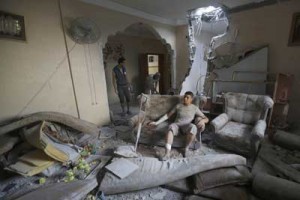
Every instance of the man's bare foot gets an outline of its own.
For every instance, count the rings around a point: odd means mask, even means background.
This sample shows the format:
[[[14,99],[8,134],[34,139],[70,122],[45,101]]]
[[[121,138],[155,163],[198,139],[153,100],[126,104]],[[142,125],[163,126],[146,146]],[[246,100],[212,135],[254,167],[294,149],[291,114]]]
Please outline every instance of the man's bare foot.
[[[165,161],[169,159],[170,159],[170,154],[168,153],[165,154],[159,156],[159,158],[160,161]]]

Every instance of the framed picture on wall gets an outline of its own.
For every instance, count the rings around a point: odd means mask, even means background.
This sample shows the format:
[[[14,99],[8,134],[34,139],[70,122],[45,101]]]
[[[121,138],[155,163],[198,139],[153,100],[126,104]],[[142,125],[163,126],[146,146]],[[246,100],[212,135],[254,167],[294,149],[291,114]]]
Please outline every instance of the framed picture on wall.
[[[300,11],[299,13],[295,13],[293,16],[291,27],[289,41],[289,46],[300,46]]]
[[[25,32],[25,28],[24,17],[22,16],[9,13],[2,11],[0,11],[0,38],[8,38],[20,40],[26,40]]]

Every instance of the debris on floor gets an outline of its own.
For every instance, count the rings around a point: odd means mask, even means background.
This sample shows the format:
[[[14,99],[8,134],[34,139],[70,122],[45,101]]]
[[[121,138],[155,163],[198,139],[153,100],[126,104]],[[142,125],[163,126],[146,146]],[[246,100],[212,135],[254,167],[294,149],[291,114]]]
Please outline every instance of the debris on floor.
[[[132,158],[139,157],[138,153],[136,152],[135,151],[134,146],[130,145],[132,146],[121,146],[117,147],[115,151],[114,152],[115,155],[122,157],[128,158]]]
[[[212,199],[231,200],[260,200],[256,197],[266,200],[270,197],[274,199],[297,199],[299,195],[300,170],[300,155],[293,138],[298,136],[277,132],[271,141],[264,139],[252,170],[245,158],[239,155],[231,154],[215,146],[209,131],[204,131],[201,149],[193,151],[190,157],[183,158],[180,149],[172,148],[170,160],[160,162],[156,156],[165,151],[163,147],[140,144],[135,153],[132,138],[132,130],[128,123],[130,116],[121,116],[114,114],[114,124],[95,129],[96,126],[88,124],[88,128],[82,128],[87,124],[81,120],[67,117],[63,114],[55,114],[55,120],[51,120],[52,114],[42,114],[41,121],[36,117],[41,115],[32,114],[29,121],[17,121],[0,128],[1,139],[0,148],[0,199],[17,199],[21,200],[34,199],[59,199],[112,200],[116,199],[153,200],[171,199],[176,200],[186,199],[191,200],[208,200]],[[62,116],[67,118],[63,123],[57,122]],[[76,122],[80,123],[73,127],[69,125]],[[83,130],[89,130],[87,135]]]
[[[118,178],[123,179],[130,175],[131,174],[139,168],[139,166],[132,162],[126,159],[122,158],[114,160],[113,160],[111,164],[107,165],[105,168],[109,171],[111,172],[118,177]]]

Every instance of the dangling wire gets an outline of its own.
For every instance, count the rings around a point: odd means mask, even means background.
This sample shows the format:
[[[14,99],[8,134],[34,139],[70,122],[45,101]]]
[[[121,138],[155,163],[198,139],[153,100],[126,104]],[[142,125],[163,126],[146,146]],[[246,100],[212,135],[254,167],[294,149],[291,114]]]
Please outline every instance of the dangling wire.
[[[94,75],[93,66],[92,60],[91,53],[89,45],[88,46],[90,61],[91,66],[90,64],[90,66],[92,78],[92,81],[93,87],[95,104],[99,104],[97,102],[96,90],[95,83]]]
[[[82,45],[84,46],[85,62],[86,69],[89,86],[89,88],[90,94],[91,102],[92,106],[94,104],[93,95],[91,83],[90,71],[88,62],[87,55],[86,45]]]

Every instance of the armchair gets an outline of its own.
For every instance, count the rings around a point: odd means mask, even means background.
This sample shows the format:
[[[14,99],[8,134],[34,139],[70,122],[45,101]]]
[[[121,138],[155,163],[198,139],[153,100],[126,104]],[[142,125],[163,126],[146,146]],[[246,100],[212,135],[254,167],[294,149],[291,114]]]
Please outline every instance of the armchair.
[[[239,93],[225,93],[225,112],[220,115],[211,122],[213,130],[214,137],[214,143],[219,146],[231,151],[244,155],[249,155],[256,152],[260,141],[264,138],[264,134],[267,126],[266,122],[266,118],[269,110],[273,105],[273,101],[270,97],[262,95],[255,95]]]

